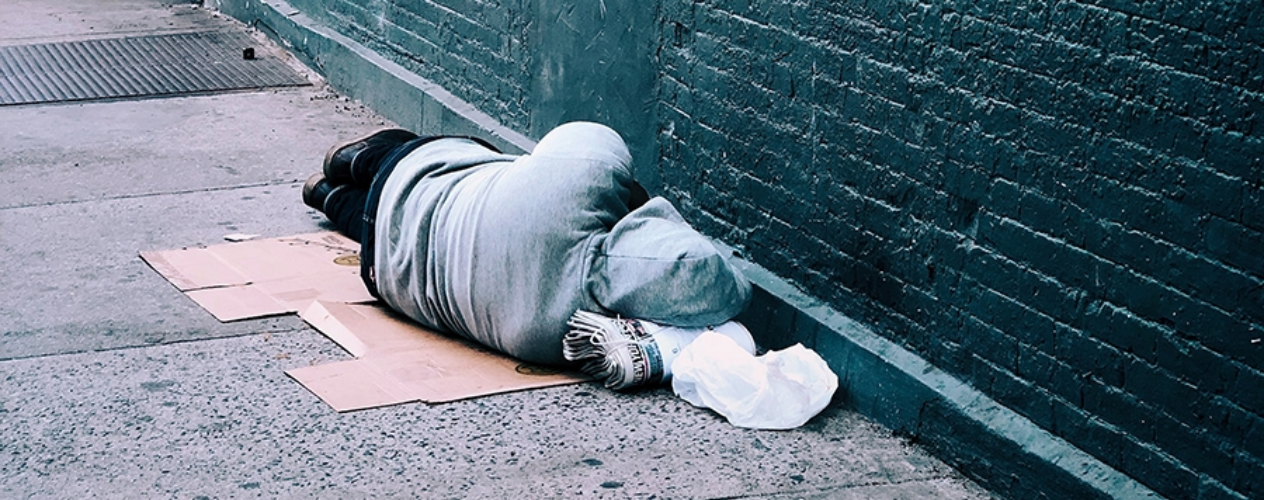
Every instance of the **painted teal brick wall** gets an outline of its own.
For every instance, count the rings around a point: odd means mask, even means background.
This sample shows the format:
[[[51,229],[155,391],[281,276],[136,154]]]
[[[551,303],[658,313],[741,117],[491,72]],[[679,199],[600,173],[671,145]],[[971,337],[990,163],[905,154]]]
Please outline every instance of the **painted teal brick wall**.
[[[860,2],[666,0],[661,3],[660,166],[667,191],[702,229],[742,248],[748,257],[845,311],[862,315],[889,336],[1099,458],[1172,498],[1264,497],[1264,220],[1259,207],[1264,187],[1264,4],[1252,1],[1123,2],[1119,1],[874,1]]]
[[[532,3],[526,0],[445,0],[405,1],[376,0],[293,0],[290,4],[424,77],[440,85],[511,127],[526,131],[529,124],[528,111],[531,107],[531,55],[526,44]]]

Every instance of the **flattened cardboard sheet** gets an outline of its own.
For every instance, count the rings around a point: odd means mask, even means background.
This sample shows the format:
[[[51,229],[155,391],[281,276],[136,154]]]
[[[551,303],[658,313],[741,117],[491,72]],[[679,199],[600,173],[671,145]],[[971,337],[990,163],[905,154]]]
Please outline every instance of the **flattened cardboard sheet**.
[[[322,232],[285,237],[256,240],[201,247],[141,253],[141,257],[152,267],[187,295],[222,322],[296,312],[316,300],[352,303],[370,302],[374,300],[364,286],[359,275],[359,244],[334,232]]]
[[[475,344],[440,335],[379,306],[361,304],[374,301],[359,278],[359,244],[334,232],[325,232],[140,254],[148,264],[217,318],[226,321],[298,312],[307,322],[352,354],[356,359],[294,369],[287,373],[339,412],[417,401],[437,403],[521,390],[582,382],[588,378],[530,365],[490,351]]]
[[[559,372],[529,364],[489,351],[475,344],[434,333],[377,305],[362,305],[317,301],[299,313],[302,318],[354,355],[357,359],[294,369],[287,373],[339,412],[417,401],[438,403],[526,389],[578,383],[588,379],[580,375]]]

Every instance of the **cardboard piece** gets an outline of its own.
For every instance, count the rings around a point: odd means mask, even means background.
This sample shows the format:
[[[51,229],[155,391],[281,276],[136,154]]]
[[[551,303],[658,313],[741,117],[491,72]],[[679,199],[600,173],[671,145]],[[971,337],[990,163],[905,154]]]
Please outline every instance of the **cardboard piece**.
[[[288,374],[339,412],[417,401],[440,403],[506,392],[582,382],[588,378],[531,365],[488,350],[473,343],[440,335],[374,304],[359,275],[359,244],[332,231],[176,250],[140,253],[143,260],[222,322],[294,312],[357,358],[290,370]]]
[[[377,305],[359,305],[317,301],[299,314],[302,318],[354,355],[357,359],[299,368],[285,372],[339,412],[417,401],[438,403],[527,389],[576,383],[588,380],[583,377],[536,366],[490,351],[470,342],[437,334]]]
[[[355,303],[374,301],[359,276],[359,244],[336,233],[322,232],[285,237],[165,251],[142,252],[141,256],[149,265],[219,320],[228,321],[297,312],[315,300]]]

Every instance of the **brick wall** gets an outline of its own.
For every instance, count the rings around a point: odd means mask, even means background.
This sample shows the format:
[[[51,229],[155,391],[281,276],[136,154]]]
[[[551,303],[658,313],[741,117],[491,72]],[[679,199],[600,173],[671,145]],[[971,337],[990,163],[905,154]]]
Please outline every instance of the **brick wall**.
[[[741,248],[749,258],[879,328],[882,332],[1102,460],[1171,498],[1264,498],[1264,139],[1264,5],[1257,1],[852,1],[662,0],[660,9],[659,166],[667,193],[696,226]]]
[[[410,70],[440,85],[512,128],[527,130],[529,125],[529,110],[532,106],[530,66],[533,59],[526,45],[530,19],[529,0],[293,0],[293,5]]]

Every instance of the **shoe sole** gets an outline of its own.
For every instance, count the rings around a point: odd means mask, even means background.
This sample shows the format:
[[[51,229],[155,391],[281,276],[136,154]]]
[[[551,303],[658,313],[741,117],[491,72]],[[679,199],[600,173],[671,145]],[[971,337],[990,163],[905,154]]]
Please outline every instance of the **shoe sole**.
[[[317,207],[313,205],[311,197],[317,185],[325,180],[325,176],[319,173],[311,175],[302,188],[302,199],[305,205],[322,211],[323,207]]]
[[[382,133],[394,130],[400,130],[411,133],[410,131],[396,127],[382,127],[359,137],[338,143],[329,149],[325,155],[322,167],[322,171],[327,178],[336,178],[336,175],[331,175],[330,166],[334,156],[340,151],[358,143],[365,142]]]

